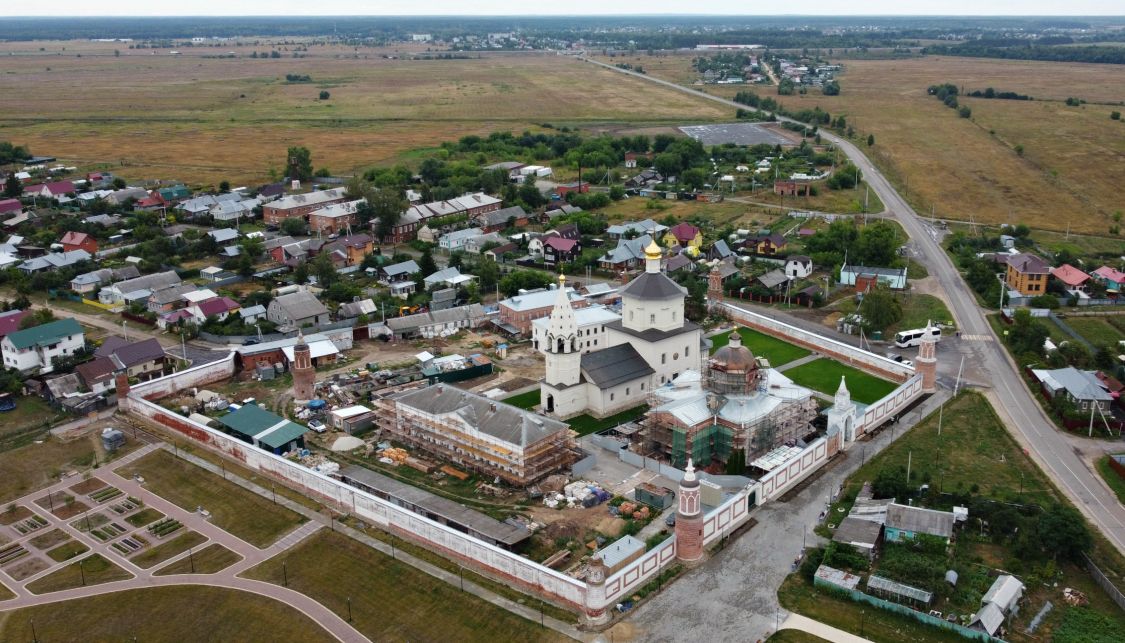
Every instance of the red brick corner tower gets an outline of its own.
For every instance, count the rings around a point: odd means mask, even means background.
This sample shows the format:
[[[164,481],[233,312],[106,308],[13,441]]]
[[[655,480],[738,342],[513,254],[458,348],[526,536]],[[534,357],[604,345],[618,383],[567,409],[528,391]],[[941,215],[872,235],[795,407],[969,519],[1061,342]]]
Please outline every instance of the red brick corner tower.
[[[707,297],[709,306],[715,305],[721,302],[723,297],[722,284],[722,276],[717,265],[712,269],[708,275],[708,282]]]
[[[294,398],[298,401],[306,401],[314,399],[315,373],[311,360],[311,352],[301,332],[299,330],[298,341],[294,348],[294,360],[292,365],[293,387]]]
[[[927,332],[922,339],[919,347],[919,351],[915,362],[916,368],[916,372],[922,376],[922,387],[924,392],[931,393],[936,390],[936,370],[937,364],[936,351],[937,339]]]
[[[676,555],[678,560],[689,566],[701,562],[703,558],[703,518],[701,507],[699,483],[691,460],[689,457],[685,475],[680,483],[678,491],[678,506],[674,531],[676,542]]]

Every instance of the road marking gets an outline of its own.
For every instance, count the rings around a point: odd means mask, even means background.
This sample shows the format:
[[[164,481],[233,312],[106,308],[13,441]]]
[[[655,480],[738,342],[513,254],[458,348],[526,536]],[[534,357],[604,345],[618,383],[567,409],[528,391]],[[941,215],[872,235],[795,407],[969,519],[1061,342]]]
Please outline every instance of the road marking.
[[[993,341],[993,337],[991,335],[977,334],[964,334],[960,336],[962,340],[973,341]]]

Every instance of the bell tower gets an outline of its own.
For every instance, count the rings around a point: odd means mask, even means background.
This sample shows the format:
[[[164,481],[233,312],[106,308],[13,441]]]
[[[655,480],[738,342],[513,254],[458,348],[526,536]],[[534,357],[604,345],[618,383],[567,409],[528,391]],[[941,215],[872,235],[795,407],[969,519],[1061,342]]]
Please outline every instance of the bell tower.
[[[930,333],[932,327],[928,322],[925,334],[921,341],[916,359],[916,372],[922,376],[922,387],[924,392],[931,393],[936,390],[936,352],[937,338]]]
[[[573,309],[567,292],[565,275],[560,275],[556,300],[550,316],[546,338],[546,383],[552,386],[570,386],[578,384],[580,380],[581,352],[578,337],[578,329]]]
[[[294,358],[291,370],[293,379],[293,392],[295,400],[302,401],[307,401],[315,398],[315,371],[311,359],[311,351],[301,331],[299,331],[297,343],[294,347]]]

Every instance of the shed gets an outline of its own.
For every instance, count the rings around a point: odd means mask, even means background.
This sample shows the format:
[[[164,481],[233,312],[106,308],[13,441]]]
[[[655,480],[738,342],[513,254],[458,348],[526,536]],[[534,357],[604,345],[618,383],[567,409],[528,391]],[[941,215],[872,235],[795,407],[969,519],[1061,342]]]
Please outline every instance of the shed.
[[[666,509],[672,506],[674,502],[675,494],[671,489],[649,483],[641,483],[635,488],[634,496],[637,501],[661,510]]]
[[[333,410],[329,414],[329,424],[335,429],[344,431],[350,434],[363,431],[373,426],[376,416],[372,410],[362,405],[354,405]]]
[[[304,447],[304,435],[306,428],[263,409],[254,404],[247,404],[219,419],[220,423],[227,427],[232,435],[255,446],[279,455],[300,448]]]
[[[607,576],[616,573],[644,554],[646,550],[646,543],[632,536],[627,535],[592,555],[592,558],[601,560],[607,568]]]

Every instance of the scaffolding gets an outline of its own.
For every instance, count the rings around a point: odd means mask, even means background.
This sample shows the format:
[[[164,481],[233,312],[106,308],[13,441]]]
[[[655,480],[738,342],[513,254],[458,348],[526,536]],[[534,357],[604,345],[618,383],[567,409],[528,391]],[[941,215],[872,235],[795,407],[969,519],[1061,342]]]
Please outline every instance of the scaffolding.
[[[393,420],[385,422],[380,420],[380,426],[387,425],[389,433],[402,442],[438,458],[491,477],[497,477],[514,486],[525,487],[568,466],[577,460],[580,454],[569,429],[558,431],[535,443],[523,446],[512,443],[501,444],[465,433],[457,423],[445,421],[440,417],[414,411],[390,401],[394,405]]]

